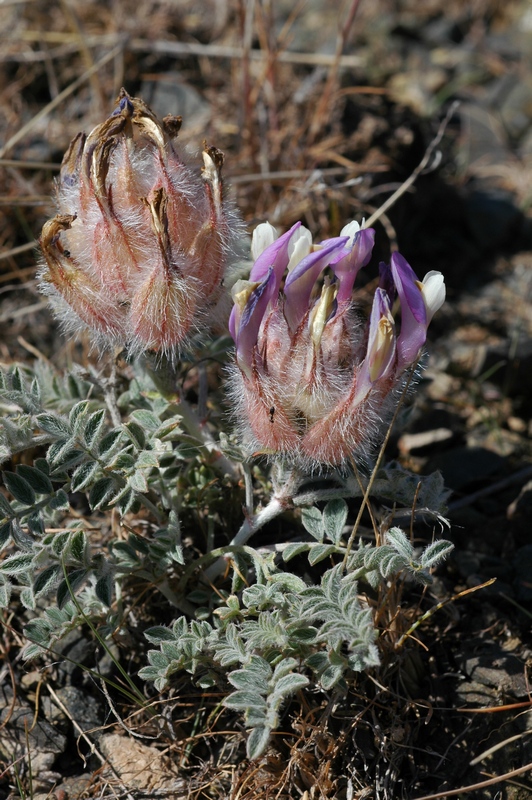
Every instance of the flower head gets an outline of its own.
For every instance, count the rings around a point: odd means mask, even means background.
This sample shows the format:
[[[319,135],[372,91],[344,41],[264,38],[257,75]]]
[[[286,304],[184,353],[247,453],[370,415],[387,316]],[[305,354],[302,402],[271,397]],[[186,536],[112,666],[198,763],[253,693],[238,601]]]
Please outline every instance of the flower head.
[[[442,275],[431,271],[421,283],[403,257],[394,253],[390,266],[381,265],[381,285],[376,290],[369,320],[362,321],[351,296],[357,272],[370,261],[375,232],[351,223],[342,230],[340,237],[313,244],[309,232],[298,223],[278,239],[268,222],[255,229],[252,250],[255,260],[248,280],[238,281],[232,289],[234,303],[229,326],[236,345],[236,363],[233,373],[233,392],[239,420],[249,451],[281,457],[307,470],[340,465],[352,457],[367,457],[383,426],[389,421],[407,368],[416,363],[425,342],[428,322],[444,301],[445,292]],[[402,320],[398,334],[392,310],[398,296]]]
[[[224,277],[237,217],[222,198],[222,153],[211,146],[204,149],[201,177],[185,164],[174,147],[182,119],[168,116],[160,122],[142,100],[130,97],[123,89],[111,116],[88,135],[78,134],[64,158],[57,186],[58,215],[44,225],[40,241],[45,263],[41,276],[43,290],[52,297],[59,314],[72,330],[88,327],[100,344],[126,344],[135,352],[152,350],[172,357],[201,322],[205,327],[222,295]]]

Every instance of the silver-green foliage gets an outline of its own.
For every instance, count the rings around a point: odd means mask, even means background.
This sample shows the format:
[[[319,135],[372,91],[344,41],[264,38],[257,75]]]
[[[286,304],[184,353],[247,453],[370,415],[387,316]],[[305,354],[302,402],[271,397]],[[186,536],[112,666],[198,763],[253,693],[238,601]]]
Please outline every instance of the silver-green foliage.
[[[346,567],[340,562],[323,572],[319,585],[308,586],[299,576],[277,569],[271,557],[264,558],[250,548],[241,548],[238,575],[246,570],[246,557],[253,563],[257,582],[237,594],[230,594],[215,611],[213,623],[187,620],[182,616],[169,628],[159,626],[148,630],[145,636],[160,649],[148,652],[149,664],[139,674],[162,690],[175,672],[185,670],[193,675],[197,684],[205,688],[213,686],[224,676],[235,689],[224,699],[224,706],[243,712],[245,726],[250,729],[248,756],[253,759],[263,752],[279,720],[279,710],[285,700],[312,681],[326,691],[344,689],[347,676],[379,664],[376,630],[371,609],[360,602],[358,582],[362,580],[375,586],[400,572],[424,584],[431,582],[429,570],[450,552],[452,545],[442,540],[431,545],[418,555],[402,530],[396,527],[387,532],[387,542],[380,546],[361,546],[350,555],[342,536],[347,516],[347,506],[344,500],[331,500],[322,511],[314,507],[305,509],[302,516],[305,528],[317,541],[290,544],[284,550],[285,561],[305,551],[312,565],[329,556],[345,557]],[[238,669],[227,672],[235,664]]]
[[[185,438],[179,426],[180,419],[170,404],[135,381],[118,401],[126,407],[126,422],[113,425],[99,384],[74,372],[61,379],[47,365],[39,364],[34,374],[17,366],[0,374],[0,406],[4,414],[0,426],[0,450],[3,460],[35,447],[45,454],[35,459],[33,465],[18,464],[14,471],[3,471],[3,482],[13,500],[0,493],[0,549],[10,548],[0,564],[0,606],[6,606],[14,589],[25,607],[35,611],[41,599],[54,593],[60,615],[54,614],[42,624],[30,623],[25,632],[34,643],[25,652],[34,656],[38,648],[49,648],[65,631],[65,613],[71,627],[81,622],[84,614],[97,612],[107,617],[117,579],[134,573],[157,584],[171,565],[183,563],[177,512],[177,496],[164,476],[182,463],[179,445]],[[145,539],[131,532],[127,540],[112,543],[107,553],[96,547],[82,521],[64,522],[73,494],[83,495],[92,513],[116,508],[120,516],[145,504],[157,521],[150,536]],[[72,595],[79,592],[83,608],[69,602]]]
[[[390,529],[380,547],[362,543],[350,550],[347,503],[341,498],[329,499],[322,511],[310,503],[300,514],[309,538],[276,547],[285,563],[304,553],[311,567],[322,563],[320,581],[312,586],[294,573],[280,568],[278,554],[243,545],[224,548],[233,568],[232,593],[210,592],[208,581],[187,595],[187,577],[200,574],[209,555],[185,567],[178,513],[206,498],[211,479],[195,438],[182,430],[179,407],[164,399],[148,379],[134,378],[117,399],[109,382],[78,369],[61,378],[46,364],[37,364],[34,371],[16,366],[0,373],[0,461],[15,457],[16,467],[2,473],[7,496],[0,491],[0,606],[7,606],[14,591],[33,616],[23,631],[29,641],[24,654],[29,659],[51,648],[67,632],[88,619],[96,623],[103,637],[120,625],[122,585],[131,575],[157,586],[169,601],[186,612],[170,627],[154,626],[145,635],[154,646],[140,675],[162,691],[173,674],[186,670],[200,688],[217,686],[227,693],[223,705],[240,713],[249,732],[248,754],[252,759],[262,753],[279,722],[281,706],[309,683],[323,691],[343,691],[349,676],[379,664],[373,610],[360,599],[359,583],[379,587],[400,573],[423,583],[431,582],[430,569],[450,552],[451,543],[439,540],[418,554],[399,527]],[[415,498],[440,515],[445,493],[440,476],[419,482],[397,467],[380,472],[374,486],[380,497],[408,504]],[[110,537],[88,529],[82,516],[71,513],[74,497],[86,505],[93,527],[95,518],[107,529],[112,509],[121,517],[144,506],[149,525],[145,536],[133,531],[101,547]],[[179,494],[177,477],[186,472],[188,500]],[[38,452],[32,463],[21,463],[21,453]],[[219,558],[223,548],[210,555]]]

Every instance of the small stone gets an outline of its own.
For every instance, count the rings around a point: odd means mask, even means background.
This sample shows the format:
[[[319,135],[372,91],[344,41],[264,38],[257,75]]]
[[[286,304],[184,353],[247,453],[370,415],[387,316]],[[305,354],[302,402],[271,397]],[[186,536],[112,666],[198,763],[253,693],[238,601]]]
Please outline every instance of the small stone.
[[[527,430],[527,423],[522,418],[515,416],[509,416],[507,419],[507,424],[510,430],[514,432],[524,434]]]
[[[116,734],[105,734],[100,741],[100,748],[102,753],[108,760],[121,779],[129,788],[146,791],[167,790],[171,788],[175,791],[182,790],[186,796],[186,782],[180,778],[178,767],[172,760],[162,754],[155,748],[144,745],[136,740]]]
[[[439,445],[449,443],[454,437],[453,431],[447,428],[437,428],[437,429],[408,434],[404,434],[399,438],[398,445],[400,451],[404,453],[422,454],[424,450],[432,449],[435,445]]]

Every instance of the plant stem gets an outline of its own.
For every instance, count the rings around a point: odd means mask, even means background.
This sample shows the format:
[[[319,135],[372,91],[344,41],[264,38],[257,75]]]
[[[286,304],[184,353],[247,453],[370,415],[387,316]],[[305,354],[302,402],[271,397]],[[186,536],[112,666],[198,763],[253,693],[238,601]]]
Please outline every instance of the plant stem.
[[[206,425],[190,405],[183,397],[178,384],[176,367],[173,362],[162,356],[155,357],[145,354],[139,361],[142,367],[149,375],[156,387],[165,398],[176,405],[177,411],[182,418],[183,428],[209,452],[215,455],[213,466],[236,481],[240,479],[240,473],[236,465],[221,453],[219,446]]]

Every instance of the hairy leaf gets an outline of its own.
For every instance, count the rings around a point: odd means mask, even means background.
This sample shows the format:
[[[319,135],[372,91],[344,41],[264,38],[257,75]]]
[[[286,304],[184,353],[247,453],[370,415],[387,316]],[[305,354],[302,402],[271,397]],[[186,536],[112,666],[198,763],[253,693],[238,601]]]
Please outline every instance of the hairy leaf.
[[[3,475],[4,484],[13,497],[21,503],[30,506],[34,504],[36,499],[34,490],[28,481],[20,475],[6,470]]]
[[[321,542],[323,541],[324,533],[323,521],[321,512],[315,507],[311,507],[309,508],[303,508],[301,512],[301,517],[302,523],[305,528],[317,541]]]
[[[325,537],[338,546],[342,536],[342,532],[346,522],[348,513],[348,506],[344,499],[333,499],[328,502],[324,509],[322,518]]]
[[[70,428],[66,421],[54,414],[47,413],[43,413],[36,416],[36,422],[40,429],[58,438],[68,438],[71,434]]]
[[[41,470],[32,466],[21,464],[17,468],[17,474],[27,481],[35,492],[38,494],[48,494],[53,492],[53,486],[47,475]]]

